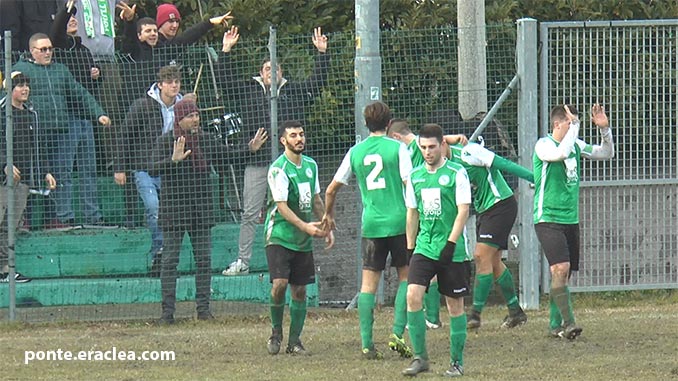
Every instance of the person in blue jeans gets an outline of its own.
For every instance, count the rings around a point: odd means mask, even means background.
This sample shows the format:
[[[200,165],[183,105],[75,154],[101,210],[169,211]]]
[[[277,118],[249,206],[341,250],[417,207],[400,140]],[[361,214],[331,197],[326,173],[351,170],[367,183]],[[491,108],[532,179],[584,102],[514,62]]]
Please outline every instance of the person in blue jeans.
[[[119,152],[115,165],[115,182],[122,187],[127,182],[126,173],[132,173],[137,190],[143,202],[147,221],[147,225],[151,233],[151,248],[149,254],[152,275],[159,274],[161,257],[163,246],[163,236],[158,223],[159,205],[159,198],[161,187],[160,177],[149,175],[148,168],[151,162],[151,150],[157,138],[172,131],[174,124],[174,105],[183,98],[179,93],[181,85],[181,74],[179,68],[175,66],[166,66],[159,69],[157,82],[150,87],[145,96],[138,99],[133,103],[124,121],[118,137]]]

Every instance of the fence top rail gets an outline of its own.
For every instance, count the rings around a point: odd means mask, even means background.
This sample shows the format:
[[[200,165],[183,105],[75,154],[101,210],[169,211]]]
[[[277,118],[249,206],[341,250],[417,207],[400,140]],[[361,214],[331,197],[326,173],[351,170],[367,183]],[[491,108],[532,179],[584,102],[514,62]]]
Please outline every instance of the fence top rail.
[[[546,28],[584,28],[589,27],[593,28],[608,27],[626,27],[649,26],[678,26],[678,19],[654,19],[650,20],[620,20],[598,21],[573,21],[551,22],[541,22],[540,25]]]

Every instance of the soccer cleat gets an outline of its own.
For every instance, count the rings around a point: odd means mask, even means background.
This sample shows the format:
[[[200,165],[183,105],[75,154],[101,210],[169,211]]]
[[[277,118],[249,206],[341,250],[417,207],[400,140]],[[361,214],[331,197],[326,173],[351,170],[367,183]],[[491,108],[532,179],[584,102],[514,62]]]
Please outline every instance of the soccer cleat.
[[[463,376],[464,371],[462,365],[455,361],[455,362],[450,365],[450,368],[443,373],[443,376],[448,377],[458,377]]]
[[[564,338],[564,331],[563,327],[559,326],[560,327],[550,328],[549,332],[549,336],[553,338]]]
[[[226,276],[245,275],[249,273],[249,266],[242,261],[241,259],[237,259],[237,260],[230,264],[228,268],[224,270],[223,270],[222,274]]]
[[[442,323],[441,322],[435,323],[428,321],[430,320],[425,320],[426,325],[427,329],[436,330],[434,329],[439,329],[442,325]]]
[[[563,333],[563,337],[572,340],[576,339],[582,332],[583,330],[582,328],[574,324],[568,324],[564,329]]]
[[[517,326],[522,325],[526,323],[528,319],[522,308],[518,307],[518,310],[510,310],[508,315],[504,318],[503,324],[502,322],[501,327],[503,328],[513,328]]]
[[[273,330],[271,335],[268,340],[267,345],[267,349],[269,354],[271,355],[275,355],[279,353],[281,345],[282,339],[282,332],[277,331]]]
[[[373,347],[369,348],[363,348],[362,351],[362,357],[367,360],[382,360],[384,357],[382,353],[377,350]]]
[[[175,320],[173,315],[167,315],[163,314],[160,319],[159,318],[156,322],[157,325],[162,326],[172,325],[175,324]]]
[[[26,283],[31,281],[32,279],[21,274],[17,272],[16,271],[14,277],[15,283]],[[10,281],[9,273],[0,273],[0,283],[9,283]]]
[[[292,345],[288,344],[287,348],[286,349],[286,353],[293,355],[304,356],[305,356],[309,354],[305,349],[302,344],[299,340],[296,344]]]
[[[391,334],[390,336],[388,345],[391,350],[399,353],[401,357],[406,358],[410,358],[414,355],[412,351],[406,344],[404,338],[399,337],[395,334]]]
[[[419,357],[415,357],[408,367],[402,371],[402,374],[406,376],[415,376],[420,373],[425,372],[429,370],[429,365],[428,360]]]
[[[200,320],[206,321],[215,320],[215,318],[210,311],[205,311],[207,312],[201,312],[197,314],[197,319]]]
[[[480,313],[475,310],[472,309],[467,315],[467,329],[477,329],[481,326],[481,322]]]

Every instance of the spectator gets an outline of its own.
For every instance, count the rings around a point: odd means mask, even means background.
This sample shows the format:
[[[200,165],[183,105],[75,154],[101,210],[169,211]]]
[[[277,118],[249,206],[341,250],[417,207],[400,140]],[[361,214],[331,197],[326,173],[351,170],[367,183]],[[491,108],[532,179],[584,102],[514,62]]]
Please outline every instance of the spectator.
[[[263,148],[267,141],[271,116],[270,110],[271,65],[269,60],[263,61],[259,76],[244,81],[237,78],[230,57],[230,51],[239,39],[238,28],[234,27],[224,34],[222,52],[217,69],[217,79],[233,100],[239,103],[243,124],[243,135],[246,139],[237,150],[245,152],[241,159],[245,163],[244,184],[244,201],[240,233],[238,258],[223,271],[223,275],[239,275],[249,273],[249,265],[255,233],[255,223],[266,199],[267,185],[266,177],[271,158],[270,150]],[[314,31],[312,41],[319,53],[316,58],[314,72],[305,82],[293,83],[282,77],[282,69],[279,65],[277,71],[278,99],[278,120],[303,120],[306,106],[312,102],[326,82],[329,63],[329,55],[325,54],[327,49],[327,38],[318,26]]]
[[[77,35],[81,40],[83,46],[89,49],[95,62],[101,73],[98,82],[97,92],[93,93],[103,107],[108,111],[114,127],[118,127],[124,116],[123,112],[129,104],[123,105],[119,98],[122,94],[122,88],[123,80],[120,75],[121,70],[118,63],[116,63],[115,38],[114,28],[116,3],[122,0],[79,0],[75,2],[80,11],[75,14],[78,24]],[[107,171],[112,163],[116,148],[115,143],[114,129],[96,129],[94,132],[97,145],[98,168],[100,172]],[[73,4],[74,0],[69,0],[68,2]]]
[[[174,124],[174,108],[176,103],[183,98],[179,92],[181,85],[181,77],[179,69],[173,65],[159,69],[157,82],[152,85],[145,96],[136,100],[132,105],[126,117],[118,138],[119,156],[115,166],[115,182],[122,186],[126,184],[126,173],[133,173],[137,190],[143,202],[147,220],[147,225],[151,233],[152,242],[149,257],[152,264],[151,272],[156,275],[160,269],[160,260],[163,248],[163,236],[158,224],[159,204],[159,195],[161,187],[161,177],[149,175],[150,152],[148,148],[152,147],[158,137],[171,132]]]
[[[200,118],[197,106],[194,100],[188,98],[175,103],[175,117],[173,130],[158,138],[153,150],[151,168],[153,175],[162,177],[165,189],[160,207],[160,216],[162,228],[165,238],[165,251],[162,257],[161,282],[162,296],[162,313],[159,324],[174,324],[177,272],[180,250],[184,235],[188,233],[193,251],[196,269],[195,281],[197,318],[202,321],[214,319],[209,309],[211,286],[211,243],[210,228],[215,225],[213,191],[210,166],[223,167],[228,156],[226,152],[227,147],[223,145],[214,137],[200,130]]]
[[[65,193],[64,197],[68,197],[72,192],[71,178],[61,179],[60,176],[70,176],[70,168],[65,161],[75,153],[67,152],[76,148],[70,143],[69,128],[69,120],[71,116],[68,110],[68,100],[78,101],[85,117],[98,120],[101,125],[110,126],[110,120],[96,100],[81,84],[76,81],[66,66],[52,61],[53,49],[52,43],[49,37],[42,33],[37,33],[29,39],[30,57],[25,56],[15,65],[15,69],[27,75],[33,83],[33,104],[38,114],[43,116],[41,123],[44,128],[46,138],[50,143],[50,156],[56,173],[56,177],[60,179],[56,193]],[[68,219],[52,221],[51,227],[67,228],[74,226],[75,222],[69,215],[64,216]],[[59,210],[64,211],[66,207],[61,205]],[[97,223],[95,219],[86,222]],[[63,200],[60,195],[56,200]]]
[[[38,135],[37,116],[32,107],[27,104],[30,91],[30,79],[20,72],[12,72],[11,77],[4,81],[3,89],[7,83],[12,87],[11,98],[13,121],[13,168],[8,168],[6,164],[6,149],[5,110],[6,98],[0,99],[0,124],[2,132],[0,136],[0,163],[7,177],[13,175],[14,201],[14,215],[11,223],[6,215],[8,203],[8,186],[4,185],[0,188],[0,269],[0,283],[9,282],[8,251],[8,228],[17,226],[26,206],[29,193],[44,193],[40,179],[44,177],[48,189],[55,189],[56,181],[48,169],[48,163],[41,144],[42,140]],[[17,272],[14,277],[17,283],[29,282],[31,279]]]
[[[56,215],[60,221],[70,221],[76,219],[72,204],[72,194],[71,190],[73,168],[76,160],[78,164],[78,172],[80,203],[86,223],[101,227],[105,226],[98,204],[96,169],[96,152],[93,126],[86,112],[79,103],[71,102],[68,106],[70,119],[68,126],[68,137],[60,147],[55,168],[60,180],[65,186],[64,191],[56,193],[57,208]],[[50,34],[50,38],[57,49],[54,53],[54,60],[65,64],[78,82],[93,95],[101,80],[101,73],[88,48],[83,45],[80,37],[76,35],[78,28],[78,22],[75,16],[77,9],[73,6],[74,0],[69,0],[66,7],[58,12]]]
[[[0,31],[3,36],[5,30],[12,30],[12,51],[26,51],[29,46],[28,42],[30,37],[36,33],[49,33],[50,28],[59,7],[63,5],[63,0],[2,0],[0,3]],[[1,45],[0,51],[4,51],[4,40]]]
[[[137,21],[133,18],[130,20],[125,19],[124,30],[124,37],[122,49],[123,53],[129,54],[132,59],[136,61],[150,61],[153,57],[153,53],[158,41],[158,31],[155,22],[152,18],[144,17]]]
[[[212,27],[219,25],[227,26],[229,21],[234,17],[229,12],[221,16],[212,17],[208,20],[202,21],[189,28],[180,35],[178,35],[179,24],[181,20],[181,16],[175,5],[171,4],[161,4],[157,9],[156,20],[156,24],[158,28],[159,36],[158,46],[173,45],[187,45],[195,43],[204,35],[209,32]]]

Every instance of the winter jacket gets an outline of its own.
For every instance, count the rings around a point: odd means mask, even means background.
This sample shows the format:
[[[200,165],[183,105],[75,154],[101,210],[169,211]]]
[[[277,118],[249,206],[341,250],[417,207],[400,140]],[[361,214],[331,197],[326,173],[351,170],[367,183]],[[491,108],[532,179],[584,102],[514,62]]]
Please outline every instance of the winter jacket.
[[[163,224],[169,224],[174,227],[181,226],[214,226],[216,222],[214,213],[215,203],[214,197],[215,183],[211,177],[213,173],[209,170],[202,172],[195,169],[190,155],[176,164],[172,162],[173,145],[175,140],[173,132],[171,132],[158,138],[153,150],[150,171],[152,176],[160,175],[162,180],[162,195],[160,202],[159,221]],[[224,172],[229,161],[228,148],[224,145],[213,135],[199,131],[200,147],[208,166],[213,165],[218,172]]]
[[[159,136],[161,136],[164,124],[162,110],[164,106],[160,97],[157,84],[153,84],[145,96],[136,100],[132,105],[124,120],[118,139],[118,155],[115,161],[115,172],[148,171],[151,160],[151,150]],[[182,99],[182,95],[178,94],[175,103]]]
[[[202,21],[192,26],[183,32],[178,33],[173,39],[169,40],[162,34],[158,32],[158,40],[157,47],[161,47],[169,45],[188,45],[193,44],[210,31],[213,26],[209,21]]]
[[[98,67],[95,62],[91,53],[88,48],[83,45],[80,37],[68,35],[66,31],[71,14],[64,8],[59,11],[53,24],[50,33],[50,39],[55,49],[53,57],[54,61],[66,65],[75,78],[90,94],[95,95],[102,78],[100,75],[97,80],[92,79],[91,74],[91,68]],[[79,119],[87,119],[87,115],[77,102],[69,104],[69,110]]]
[[[101,116],[106,114],[96,100],[82,85],[78,83],[65,65],[53,62],[48,65],[38,65],[31,59],[23,57],[14,67],[14,70],[22,72],[31,79],[31,98],[34,106],[41,118],[41,124],[46,134],[61,133],[68,131],[68,121],[72,116],[68,109],[69,104],[77,104],[83,112],[87,119],[95,121]]]
[[[241,114],[242,124],[238,152],[245,152],[241,159],[245,165],[258,166],[268,166],[271,161],[270,144],[277,144],[277,142],[270,142],[254,153],[250,152],[248,144],[259,128],[263,128],[270,134],[270,95],[269,90],[263,83],[261,77],[257,76],[245,81],[238,79],[230,55],[226,53],[221,53],[216,71],[221,88],[225,91],[227,99],[231,100],[236,106],[236,110]],[[306,107],[312,103],[314,98],[320,94],[320,90],[327,83],[328,70],[330,58],[328,54],[320,53],[316,55],[314,71],[311,76],[303,82],[293,82],[283,79],[278,85],[278,123],[287,120],[298,120],[304,122]]]
[[[22,109],[12,107],[13,123],[13,165],[21,171],[21,182],[28,185],[31,189],[41,189],[45,187],[44,177],[50,172],[47,158],[45,138],[39,127],[37,114],[31,105]],[[4,169],[7,162],[6,152],[5,97],[0,101],[0,171]],[[5,182],[4,170],[2,171],[2,176]]]

